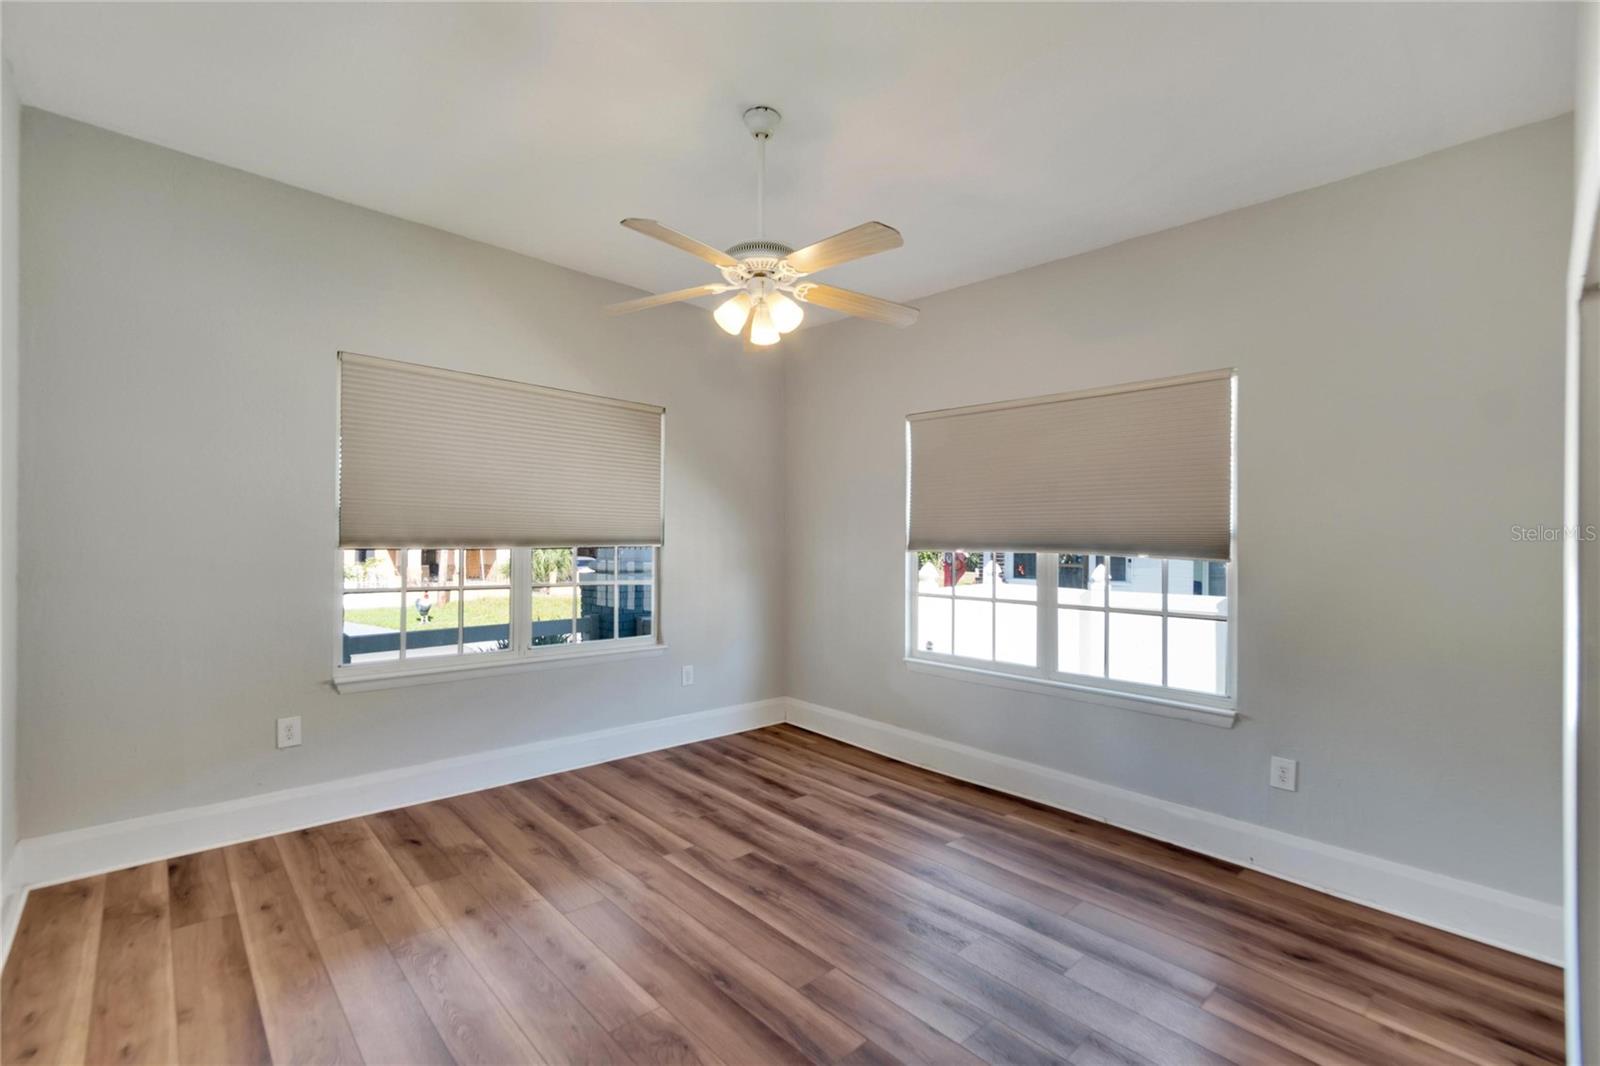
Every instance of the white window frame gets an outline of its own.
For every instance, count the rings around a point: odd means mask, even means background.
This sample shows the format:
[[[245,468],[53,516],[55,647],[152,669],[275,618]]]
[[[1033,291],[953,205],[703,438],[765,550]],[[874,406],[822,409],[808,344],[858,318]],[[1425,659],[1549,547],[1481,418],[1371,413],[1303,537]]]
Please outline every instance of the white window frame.
[[[1238,589],[1236,561],[1227,561],[1227,616],[1168,609],[1167,560],[1161,560],[1161,609],[1113,607],[1109,604],[1110,578],[1102,586],[1100,603],[1087,606],[1064,605],[1088,613],[1099,613],[1106,630],[1104,644],[1109,663],[1109,622],[1114,613],[1161,617],[1163,680],[1168,669],[1166,647],[1168,617],[1227,622],[1226,693],[1219,695],[1064,672],[1058,669],[1059,571],[1062,554],[1108,557],[1117,553],[1096,551],[1036,553],[1037,650],[1035,667],[954,655],[932,652],[920,648],[917,632],[918,569],[916,551],[905,552],[905,661],[910,669],[1009,688],[1039,692],[1216,725],[1232,726],[1237,706]]]
[[[451,680],[463,676],[481,676],[602,660],[611,660],[660,654],[666,647],[661,622],[661,587],[662,547],[654,546],[649,580],[625,581],[619,573],[601,580],[580,583],[575,559],[570,581],[538,586],[574,588],[574,628],[581,588],[612,588],[620,598],[620,585],[645,585],[651,589],[652,634],[595,641],[532,645],[532,551],[530,547],[510,548],[510,649],[496,652],[404,658],[373,663],[347,664],[343,662],[343,600],[345,589],[342,548],[335,551],[337,592],[333,603],[335,624],[332,683],[339,693]],[[372,592],[397,592],[402,596],[400,642],[403,650],[409,609],[405,597],[423,590],[406,588],[403,562],[399,589],[376,589]],[[448,589],[453,592],[506,589],[506,584],[467,585],[461,570],[462,556],[457,559],[458,584]],[[620,624],[620,610],[613,609],[613,629]],[[464,620],[464,603],[458,625],[458,640]],[[460,552],[468,549],[456,547],[443,549]],[[616,548],[639,545],[599,545]]]

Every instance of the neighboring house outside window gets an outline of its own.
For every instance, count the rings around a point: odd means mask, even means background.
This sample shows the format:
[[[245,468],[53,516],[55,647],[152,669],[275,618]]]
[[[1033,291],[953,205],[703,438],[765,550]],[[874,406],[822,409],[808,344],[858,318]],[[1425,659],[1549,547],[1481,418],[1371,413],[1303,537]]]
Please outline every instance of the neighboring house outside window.
[[[339,664],[342,669],[479,656],[502,658],[555,656],[603,641],[613,646],[655,643],[657,549],[651,546],[609,545],[527,549],[491,548],[342,549],[342,620]]]
[[[954,549],[910,552],[909,657],[1067,685],[1227,707],[1233,697],[1229,563],[1207,560]]]

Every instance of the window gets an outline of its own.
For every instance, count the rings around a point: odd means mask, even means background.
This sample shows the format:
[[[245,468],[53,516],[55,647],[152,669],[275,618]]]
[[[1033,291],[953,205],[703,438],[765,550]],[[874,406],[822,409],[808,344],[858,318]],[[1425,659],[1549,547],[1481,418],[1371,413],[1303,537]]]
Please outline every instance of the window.
[[[914,553],[917,563],[916,625],[918,650],[979,661],[1009,663],[1031,667],[1037,665],[1037,557],[1034,553],[948,552],[925,551]]]
[[[473,669],[500,670],[614,652],[645,652],[660,647],[657,577],[665,523],[662,492],[664,407],[345,352],[339,354],[338,512],[342,613],[334,678],[335,687],[377,687]],[[417,427],[437,424],[443,412],[473,416],[448,418],[449,432],[419,440]],[[533,456],[537,461],[497,462],[496,456]]]
[[[963,669],[969,679],[1013,687],[1076,688],[1112,704],[1136,696],[1152,712],[1220,724],[1233,721],[1235,643],[1233,546],[1236,377],[1228,368],[1177,377],[921,412],[906,416],[908,658]],[[1007,544],[1033,550],[993,550]],[[952,546],[990,545],[989,551]]]
[[[910,552],[910,657],[973,667],[1017,677],[1223,707],[1231,699],[1230,564],[1218,561],[1120,555],[951,550]]]
[[[654,610],[658,550],[653,546],[609,545],[550,548],[349,548],[341,550],[343,615],[339,662],[340,673],[348,677],[391,672],[397,663],[423,670],[476,656],[471,665],[488,665],[567,654],[600,641],[612,647],[656,643]]]
[[[533,578],[532,611],[532,644],[538,646],[649,637],[653,632],[654,548],[646,546],[592,546],[556,549],[533,549],[531,560]]]

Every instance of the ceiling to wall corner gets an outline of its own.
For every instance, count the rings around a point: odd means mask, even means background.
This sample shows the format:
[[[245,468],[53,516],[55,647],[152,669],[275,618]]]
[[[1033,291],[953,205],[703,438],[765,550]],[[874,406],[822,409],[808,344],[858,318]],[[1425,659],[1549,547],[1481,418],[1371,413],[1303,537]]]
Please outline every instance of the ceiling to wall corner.
[[[650,217],[723,247],[754,236],[754,156],[739,113],[756,102],[778,106],[786,118],[768,153],[768,235],[798,246],[869,218],[902,230],[905,248],[830,271],[828,281],[902,300],[915,298],[1308,188],[1571,110],[1575,4],[1002,4],[686,5],[5,3],[2,8],[4,45],[25,103],[347,201],[648,290],[670,290],[706,280],[692,259],[619,228],[623,215]]]

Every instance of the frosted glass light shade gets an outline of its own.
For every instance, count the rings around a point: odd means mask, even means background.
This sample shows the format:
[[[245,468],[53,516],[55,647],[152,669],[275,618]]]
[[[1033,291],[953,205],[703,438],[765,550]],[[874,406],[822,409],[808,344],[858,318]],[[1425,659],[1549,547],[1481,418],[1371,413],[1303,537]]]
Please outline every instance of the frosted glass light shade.
[[[768,346],[778,343],[781,334],[774,323],[767,303],[765,301],[755,307],[751,323],[750,342],[758,346]]]
[[[780,334],[786,334],[797,328],[803,319],[804,313],[799,304],[782,293],[773,293],[766,302],[773,323]]]
[[[752,299],[748,293],[742,292],[718,305],[712,315],[717,325],[727,333],[736,336],[741,333],[751,309]]]

